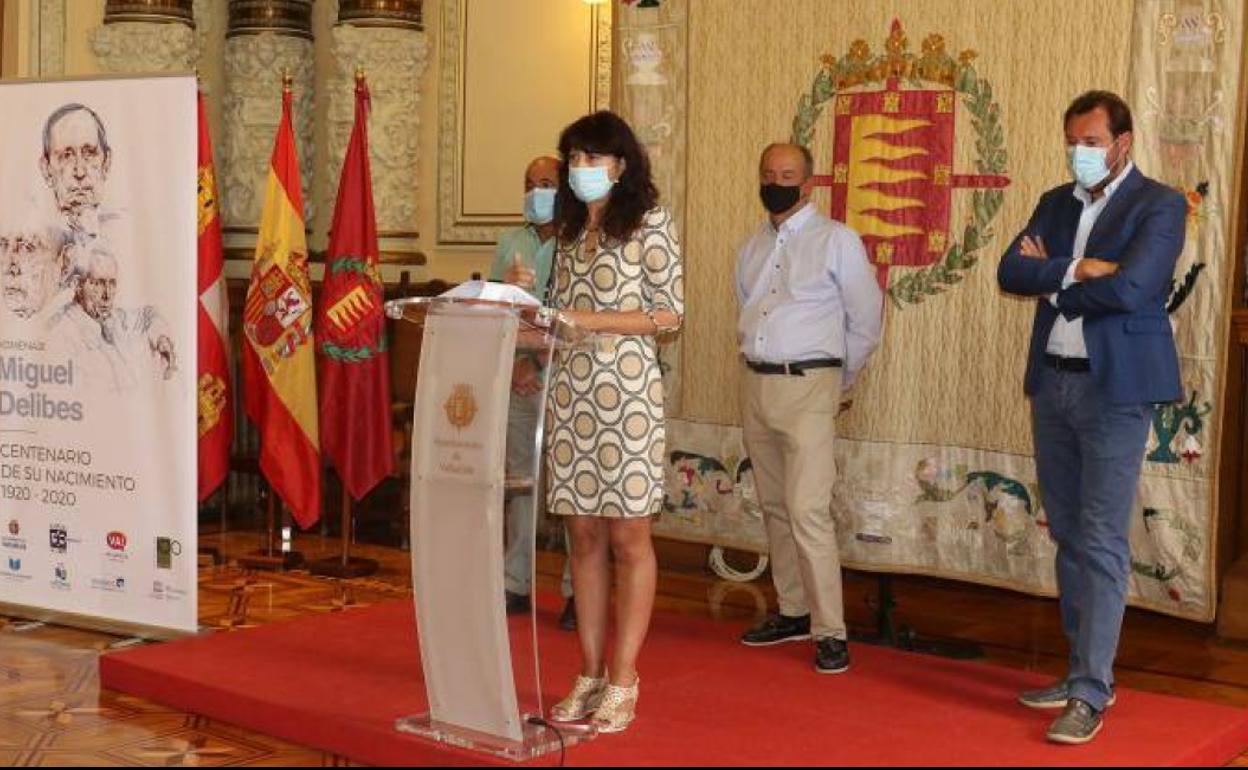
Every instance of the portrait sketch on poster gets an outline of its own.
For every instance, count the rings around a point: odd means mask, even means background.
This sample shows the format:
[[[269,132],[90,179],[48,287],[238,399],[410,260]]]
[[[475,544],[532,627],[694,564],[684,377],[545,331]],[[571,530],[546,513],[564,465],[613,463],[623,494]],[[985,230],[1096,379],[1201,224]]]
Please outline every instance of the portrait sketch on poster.
[[[197,256],[196,82],[192,76],[127,79],[0,83],[0,263],[0,603],[41,616],[84,620],[99,625],[193,631],[197,626],[196,569],[196,362]]]

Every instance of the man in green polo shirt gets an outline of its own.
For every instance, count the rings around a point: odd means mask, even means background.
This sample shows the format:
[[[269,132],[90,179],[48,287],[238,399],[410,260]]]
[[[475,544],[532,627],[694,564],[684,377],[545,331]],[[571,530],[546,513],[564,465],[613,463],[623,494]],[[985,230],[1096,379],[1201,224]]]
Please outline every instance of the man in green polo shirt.
[[[546,303],[556,243],[554,220],[554,203],[559,183],[559,160],[544,156],[533,160],[526,169],[524,213],[527,224],[506,233],[499,239],[489,279],[518,285]],[[505,571],[506,605],[509,614],[530,611],[533,567],[535,494],[512,496],[508,502]],[[513,377],[513,397],[509,420],[507,462],[517,475],[528,475],[534,464],[533,438],[540,405],[541,380],[534,360],[525,356],[517,356]],[[561,623],[565,627],[576,622],[572,608],[570,577],[565,568],[563,594],[568,600]]]
[[[524,205],[525,225],[503,234],[498,243],[490,274],[490,280],[514,283],[529,291],[545,304],[555,249],[554,203],[559,183],[559,162],[556,158],[543,156],[533,160],[526,169],[524,184],[525,196]]]

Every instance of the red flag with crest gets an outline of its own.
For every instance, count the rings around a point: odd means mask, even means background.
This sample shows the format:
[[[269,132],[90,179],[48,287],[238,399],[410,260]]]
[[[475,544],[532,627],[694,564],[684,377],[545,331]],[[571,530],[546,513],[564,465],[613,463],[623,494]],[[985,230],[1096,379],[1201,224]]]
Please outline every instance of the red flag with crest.
[[[356,79],[355,121],[343,166],[327,255],[322,301],[318,309],[316,333],[319,365],[319,410],[322,450],[333,464],[353,498],[359,500],[394,471],[394,458],[391,429],[390,381],[381,278],[367,134],[369,92],[361,76]]]

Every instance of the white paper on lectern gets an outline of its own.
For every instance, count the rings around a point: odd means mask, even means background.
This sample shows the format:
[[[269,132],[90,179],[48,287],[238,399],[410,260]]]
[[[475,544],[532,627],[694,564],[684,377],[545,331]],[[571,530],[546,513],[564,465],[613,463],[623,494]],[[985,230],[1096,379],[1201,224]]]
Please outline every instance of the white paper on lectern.
[[[439,296],[446,298],[478,299],[512,304],[527,307],[540,307],[540,301],[534,296],[519,286],[505,283],[474,280],[462,283]]]
[[[516,313],[496,309],[451,307],[427,314],[416,395],[412,453],[411,528],[413,579],[423,670],[433,720],[514,741],[523,739],[503,596],[505,446],[512,367],[519,322]]]

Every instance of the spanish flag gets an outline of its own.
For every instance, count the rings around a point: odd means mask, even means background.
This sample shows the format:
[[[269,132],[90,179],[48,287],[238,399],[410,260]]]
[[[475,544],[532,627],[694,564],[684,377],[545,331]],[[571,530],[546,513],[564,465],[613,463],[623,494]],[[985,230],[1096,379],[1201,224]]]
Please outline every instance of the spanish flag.
[[[198,96],[198,280],[199,300],[197,312],[198,450],[198,489],[200,502],[206,499],[226,480],[229,469],[229,453],[233,432],[228,355],[228,296],[225,289],[223,243],[211,143],[202,92]]]
[[[246,343],[243,354],[245,410],[261,435],[260,468],[271,486],[288,507],[301,527],[308,528],[320,518],[320,460],[311,284],[308,273],[302,193],[291,114],[292,97],[289,87],[284,90],[281,120],[271,160],[244,318]]]

